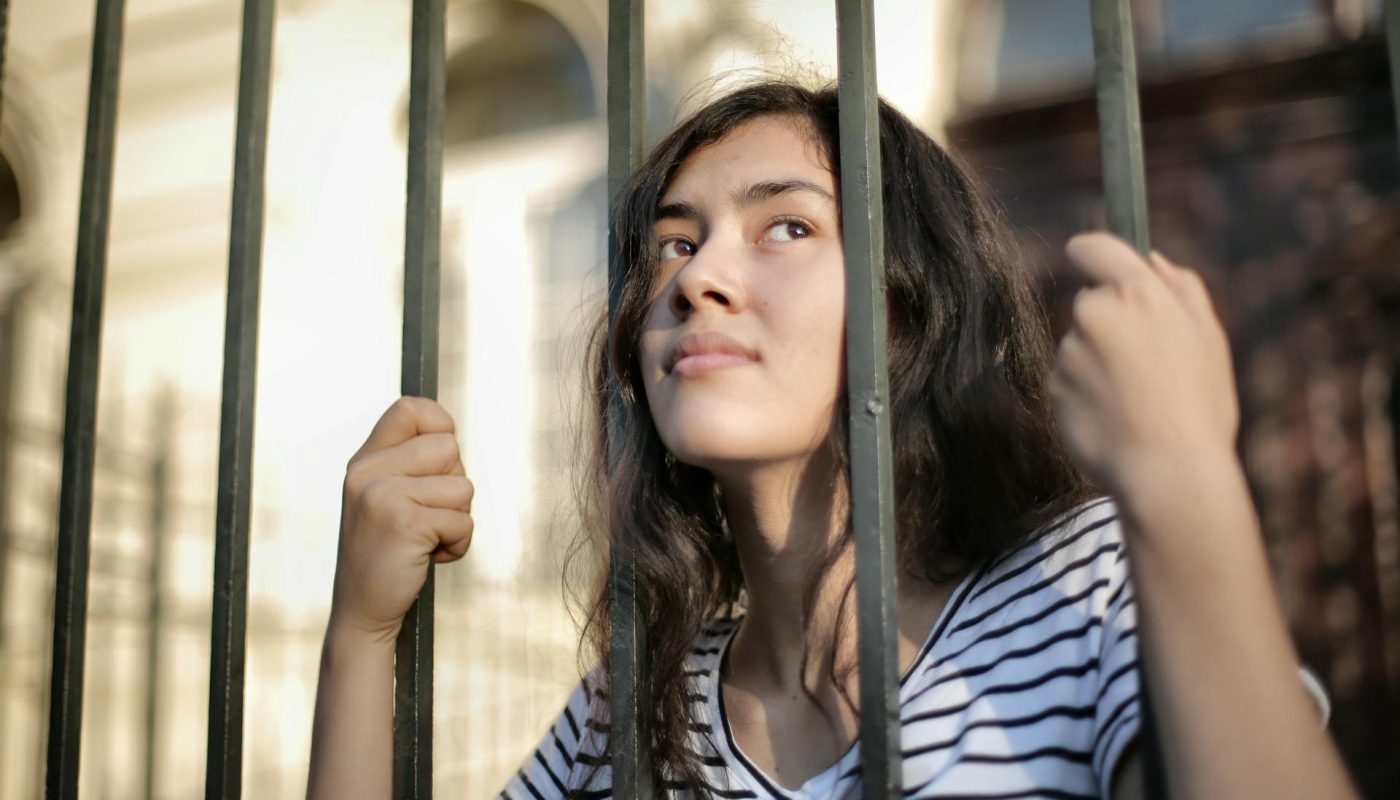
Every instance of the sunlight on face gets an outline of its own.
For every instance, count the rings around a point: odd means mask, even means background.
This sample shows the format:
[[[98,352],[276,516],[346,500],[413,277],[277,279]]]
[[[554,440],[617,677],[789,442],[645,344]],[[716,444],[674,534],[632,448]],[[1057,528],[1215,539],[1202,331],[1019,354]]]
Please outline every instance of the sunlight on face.
[[[720,473],[805,458],[827,439],[838,394],[844,390],[845,275],[834,177],[824,164],[820,147],[799,118],[771,116],[748,121],[717,142],[695,151],[682,165],[662,199],[654,228],[660,259],[652,303],[641,336],[641,359],[648,402],[663,442],[680,461]]]

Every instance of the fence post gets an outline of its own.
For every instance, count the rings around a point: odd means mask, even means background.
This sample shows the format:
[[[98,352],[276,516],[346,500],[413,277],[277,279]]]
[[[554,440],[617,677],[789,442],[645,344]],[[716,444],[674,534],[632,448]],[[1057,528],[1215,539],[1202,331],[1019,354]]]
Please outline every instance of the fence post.
[[[1145,257],[1150,249],[1144,162],[1132,18],[1129,0],[1092,0],[1092,21],[1105,205],[1109,231],[1130,243]],[[1166,797],[1166,779],[1145,672],[1138,668],[1141,713],[1138,739],[1143,761],[1143,796],[1157,800]]]
[[[167,387],[158,395],[155,410],[154,456],[150,468],[151,491],[150,526],[150,547],[147,580],[149,589],[148,606],[148,637],[146,655],[146,670],[144,736],[145,748],[142,775],[143,795],[146,800],[153,800],[158,761],[157,743],[159,702],[161,643],[160,637],[163,613],[163,570],[168,529],[168,510],[170,502],[169,469],[172,449],[175,407],[172,390]]]
[[[9,665],[11,658],[8,651],[6,594],[9,575],[9,465],[12,443],[11,430],[14,398],[16,394],[15,368],[19,322],[19,309],[27,287],[21,286],[6,297],[0,297],[0,767],[8,750],[5,746],[9,720],[8,709]]]
[[[847,385],[850,427],[851,511],[856,554],[856,568],[863,797],[867,800],[891,800],[902,796],[902,759],[900,730],[894,547],[895,516],[889,404],[883,212],[878,102],[873,24],[873,0],[838,0],[837,11],[842,227],[847,266]]]
[[[1384,11],[1384,21],[1387,39],[1393,102],[1393,108],[1397,121],[1397,130],[1400,131],[1400,0],[1386,0]]]
[[[615,544],[610,549],[610,583],[612,618],[609,688],[609,744],[613,797],[649,800],[653,795],[650,742],[641,739],[643,709],[650,709],[645,694],[645,629],[635,590],[635,576],[631,554]],[[609,0],[607,81],[609,229],[608,240],[608,325],[611,332],[623,286],[625,270],[616,229],[616,210],[624,186],[641,161],[644,123],[644,13],[642,0]],[[610,470],[615,464],[625,431],[618,387],[610,377],[607,441]]]
[[[8,655],[6,651],[6,635],[5,597],[8,567],[7,514],[8,460],[10,451],[9,434],[14,385],[13,375],[18,324],[17,320],[19,304],[25,290],[23,286],[11,291],[10,297],[0,297],[0,754],[7,752],[4,745],[8,724],[7,706],[8,672]],[[3,120],[3,66],[8,24],[8,0],[0,0],[0,120]]]
[[[443,120],[445,100],[445,0],[414,0],[412,14],[405,248],[401,394],[436,399],[438,388],[439,319]],[[434,568],[430,563],[423,588],[405,618],[396,643],[393,782],[395,797],[426,800],[432,796],[432,771]]]
[[[217,503],[207,753],[205,793],[207,799],[236,800],[241,794],[242,748],[249,538],[261,255],[263,233],[264,181],[274,13],[274,0],[244,0],[230,239]]]
[[[1109,229],[1146,255],[1150,247],[1147,214],[1145,178],[1132,20],[1128,0],[1093,0],[1092,17],[1098,109],[1105,202]]]
[[[49,800],[77,798],[81,734],[83,678],[85,657],[97,398],[101,344],[101,332],[123,23],[123,0],[97,0],[95,17],[79,219],[65,403],[63,447],[58,518],[49,715],[45,793]]]

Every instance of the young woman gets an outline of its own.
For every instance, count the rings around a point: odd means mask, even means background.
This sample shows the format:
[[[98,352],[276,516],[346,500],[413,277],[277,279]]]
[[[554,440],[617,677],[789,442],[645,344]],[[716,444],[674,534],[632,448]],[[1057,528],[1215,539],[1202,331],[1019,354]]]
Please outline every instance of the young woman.
[[[948,155],[903,116],[880,106],[897,523],[899,637],[905,790],[908,797],[1136,797],[1139,648],[1151,691],[1173,797],[1348,797],[1353,791],[1298,674],[1234,445],[1238,415],[1227,343],[1199,277],[1155,254],[1149,261],[1107,234],[1076,237],[1066,251],[1089,285],[1076,298],[1072,327],[1055,355],[1042,312],[996,216]],[[617,220],[625,271],[621,305],[595,365],[595,451],[588,467],[593,531],[633,552],[646,633],[644,728],[659,784],[689,797],[817,798],[858,796],[860,764],[844,378],[845,269],[840,233],[836,92],[768,82],[729,94],[696,113],[658,146],[626,190]],[[434,402],[405,397],[387,411],[347,469],[339,559],[317,704],[309,796],[386,798],[390,792],[393,641],[430,563],[461,558],[471,537],[471,496],[448,414]],[[597,664],[503,794],[509,798],[608,797],[608,596],[602,583],[589,607],[585,639]],[[621,441],[606,441],[607,377],[621,386]]]

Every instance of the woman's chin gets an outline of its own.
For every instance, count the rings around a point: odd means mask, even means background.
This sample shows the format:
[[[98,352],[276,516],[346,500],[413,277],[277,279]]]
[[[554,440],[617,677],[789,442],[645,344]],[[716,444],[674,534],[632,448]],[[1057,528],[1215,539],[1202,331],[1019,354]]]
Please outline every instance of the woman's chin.
[[[715,414],[711,415],[689,415],[682,424],[659,430],[665,447],[680,461],[695,466],[741,460],[762,455],[763,445],[772,432],[765,433],[760,426],[749,424],[732,414]]]
[[[718,477],[731,476],[736,477],[768,466],[801,458],[805,455],[797,448],[772,447],[760,448],[756,444],[777,444],[772,442],[764,442],[762,437],[727,439],[713,434],[707,436],[681,437],[676,441],[667,443],[667,448],[679,462],[714,473]]]

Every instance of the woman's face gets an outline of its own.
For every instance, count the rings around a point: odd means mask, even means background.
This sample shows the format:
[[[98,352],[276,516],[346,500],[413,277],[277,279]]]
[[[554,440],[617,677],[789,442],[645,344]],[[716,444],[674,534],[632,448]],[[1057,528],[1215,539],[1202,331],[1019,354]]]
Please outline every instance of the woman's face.
[[[822,150],[801,119],[772,115],[750,120],[719,141],[693,152],[678,171],[660,203],[654,231],[661,258],[641,339],[641,361],[650,411],[666,448],[680,461],[722,474],[772,462],[802,460],[827,441],[838,396],[844,389],[845,272],[834,177],[824,165]]]

